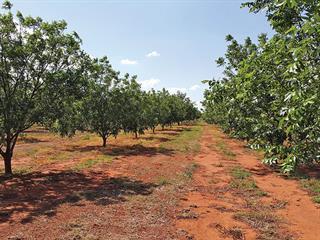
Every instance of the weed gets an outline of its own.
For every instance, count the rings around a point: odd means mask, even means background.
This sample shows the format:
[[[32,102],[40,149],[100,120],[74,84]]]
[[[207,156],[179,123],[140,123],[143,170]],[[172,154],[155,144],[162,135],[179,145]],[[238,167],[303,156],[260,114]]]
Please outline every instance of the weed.
[[[216,136],[217,139],[214,140],[216,140],[216,144],[208,146],[213,150],[215,150],[223,154],[227,159],[232,160],[236,157],[236,154],[229,149],[229,147],[225,144],[226,143],[222,140],[218,138],[220,137]]]
[[[231,171],[231,176],[237,179],[246,179],[250,177],[251,175],[251,173],[244,169],[240,167],[234,167]]]
[[[70,157],[71,154],[69,154],[65,152],[58,152],[53,154],[47,159],[51,162],[56,162],[65,160],[69,157]]]
[[[315,203],[320,204],[320,195],[316,195],[318,196],[314,196],[312,199]]]
[[[38,149],[30,148],[26,150],[25,153],[28,157],[35,157],[35,156],[38,151]]]
[[[251,179],[232,179],[230,183],[230,187],[235,189],[242,190],[254,190],[258,188],[255,182]]]
[[[186,153],[196,153],[200,151],[200,147],[199,138],[201,137],[203,128],[201,126],[197,125],[190,128],[186,128],[189,130],[184,130],[176,137],[169,141],[165,142],[160,145],[160,148],[165,148]]]
[[[215,224],[211,226],[215,228],[222,234],[222,235],[228,237],[228,236],[232,237],[233,240],[243,240],[245,239],[245,235],[242,230],[238,227],[236,227],[236,226],[229,229],[219,224]]]
[[[102,163],[109,163],[111,162],[113,158],[111,156],[107,156],[103,155],[93,159],[88,159],[77,164],[74,168],[76,170],[80,170],[90,168],[92,168],[94,165]]]
[[[157,181],[158,185],[161,186],[168,185],[172,182],[170,180],[164,177],[159,177]]]
[[[301,183],[302,187],[306,189],[313,195],[312,200],[316,203],[320,204],[320,180],[318,179],[314,179],[314,178],[312,179],[305,179],[301,180]]]
[[[195,171],[199,166],[197,163],[193,163],[188,166],[186,168],[183,174],[184,177],[188,179],[192,179],[193,175],[193,174]]]
[[[90,140],[91,136],[89,134],[85,134],[82,138],[82,140]]]
[[[177,219],[195,219],[199,217],[200,216],[196,213],[192,211],[190,210],[192,209],[184,209],[180,211],[177,216]]]
[[[254,180],[251,176],[251,173],[244,169],[238,166],[231,169],[230,173],[233,178],[230,183],[229,186],[233,189],[235,189],[239,191],[243,194],[245,193],[251,195],[257,196],[261,197],[267,195],[266,193],[259,189]]]
[[[234,217],[237,220],[243,221],[259,231],[260,235],[256,238],[259,239],[266,239],[270,240],[281,239],[288,239],[286,238],[282,238],[285,237],[277,232],[277,228],[278,224],[282,221],[277,216],[271,213],[262,211],[249,211],[247,212],[240,212],[235,214]]]
[[[24,175],[32,172],[32,167],[19,167],[21,168],[17,168],[15,171],[16,174],[19,175]]]

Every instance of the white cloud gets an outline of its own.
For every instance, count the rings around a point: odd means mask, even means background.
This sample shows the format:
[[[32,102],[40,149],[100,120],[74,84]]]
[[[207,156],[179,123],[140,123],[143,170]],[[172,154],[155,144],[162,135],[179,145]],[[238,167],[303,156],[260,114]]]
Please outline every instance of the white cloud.
[[[160,55],[161,54],[156,51],[153,51],[149,53],[145,56],[148,57],[150,58],[151,57],[159,57]]]
[[[195,104],[195,105],[200,111],[203,107],[201,101],[196,101]]]
[[[138,62],[133,60],[126,59],[122,59],[121,62],[121,64],[128,65],[134,65],[138,64]]]
[[[147,90],[152,88],[160,82],[160,80],[159,79],[151,78],[150,79],[139,81],[138,81],[141,85],[143,89]]]
[[[177,91],[185,93],[187,90],[186,88],[181,88],[174,87],[166,89],[172,94],[179,92]]]
[[[194,91],[200,88],[200,86],[196,84],[196,85],[191,86],[189,89],[189,90]]]

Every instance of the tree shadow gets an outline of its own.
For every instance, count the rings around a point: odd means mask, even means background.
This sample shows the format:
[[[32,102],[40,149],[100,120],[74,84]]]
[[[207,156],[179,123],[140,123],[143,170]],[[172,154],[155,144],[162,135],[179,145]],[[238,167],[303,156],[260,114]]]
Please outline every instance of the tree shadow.
[[[143,144],[125,145],[120,145],[108,144],[107,147],[95,146],[73,146],[67,149],[66,150],[66,151],[75,152],[83,152],[98,151],[102,153],[103,154],[111,156],[142,156],[149,157],[154,156],[158,154],[163,154],[168,156],[172,156],[175,152],[173,150],[161,147],[148,147],[141,145]]]
[[[247,169],[253,174],[257,176],[264,176],[272,174],[278,171],[277,170],[277,169],[264,165],[260,165],[250,168]]]
[[[138,195],[148,195],[152,193],[156,185],[151,183],[147,183],[130,179],[126,177],[111,178],[102,173],[96,172],[92,175],[70,171],[55,172],[43,173],[38,172],[17,176],[11,179],[4,180],[0,188],[0,223],[8,222],[11,223],[17,221],[24,223],[32,222],[36,217],[45,215],[51,217],[56,215],[58,207],[63,204],[80,205],[85,203],[82,201],[88,201],[96,205],[107,205],[125,202],[127,196]],[[19,219],[19,217],[14,219],[12,215],[21,213],[24,217]]]
[[[29,144],[33,143],[48,142],[49,142],[48,140],[44,140],[33,137],[20,137],[18,141],[18,142],[23,143],[31,143]]]
[[[295,175],[300,178],[311,178],[320,179],[320,164],[318,163],[313,163],[315,164],[306,165],[302,165],[297,168]]]
[[[49,133],[50,131],[48,129],[40,127],[36,128],[31,128],[24,131],[22,132],[25,133]]]
[[[161,143],[164,142],[170,141],[171,139],[166,137],[152,136],[143,136],[139,138],[149,141],[153,141],[155,140],[161,142]]]

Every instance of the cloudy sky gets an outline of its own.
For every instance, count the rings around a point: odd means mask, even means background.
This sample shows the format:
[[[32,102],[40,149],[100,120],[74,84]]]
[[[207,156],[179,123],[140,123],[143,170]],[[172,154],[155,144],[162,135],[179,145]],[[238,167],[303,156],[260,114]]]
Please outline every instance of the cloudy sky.
[[[217,68],[214,60],[223,55],[226,49],[225,36],[230,33],[237,39],[242,40],[248,35],[255,40],[257,35],[262,32],[271,35],[271,30],[264,16],[251,14],[245,9],[240,9],[241,0],[107,0],[12,0],[15,9],[19,9],[25,15],[40,16],[46,20],[54,20],[63,19],[67,21],[69,30],[78,32],[83,41],[83,48],[90,54],[97,57],[107,55],[115,69],[132,74],[137,75],[144,89],[160,89],[164,87],[173,92],[180,90],[186,92],[192,100],[199,103],[202,99],[202,94],[205,86],[200,82],[205,79],[220,78],[222,69]]]

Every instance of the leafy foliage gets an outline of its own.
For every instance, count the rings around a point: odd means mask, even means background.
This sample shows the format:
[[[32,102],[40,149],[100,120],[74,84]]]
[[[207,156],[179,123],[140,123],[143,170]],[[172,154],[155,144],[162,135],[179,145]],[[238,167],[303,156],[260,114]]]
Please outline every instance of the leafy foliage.
[[[205,93],[204,105],[206,109],[204,117],[207,121],[220,124],[224,130],[234,136],[248,140],[254,148],[264,148],[266,153],[265,162],[272,165],[280,164],[284,172],[293,172],[298,164],[311,164],[320,160],[319,150],[320,146],[320,84],[319,80],[320,64],[320,5],[319,1],[285,0],[280,1],[268,0],[257,0],[252,2],[248,2],[242,5],[249,7],[251,11],[256,12],[266,10],[266,14],[277,33],[269,40],[265,34],[259,35],[257,45],[247,38],[243,44],[238,43],[230,34],[226,39],[229,44],[225,57],[217,60],[218,65],[224,67],[225,77],[218,81],[209,81],[209,88]]]
[[[81,39],[74,33],[65,33],[67,24],[63,21],[45,22],[40,18],[24,17],[19,11],[15,16],[10,12],[11,6],[10,2],[5,1],[3,5],[6,13],[0,14],[0,118],[0,141],[1,147],[0,152],[5,161],[5,167],[6,173],[11,173],[11,160],[14,148],[19,134],[31,126],[36,123],[46,123],[50,126],[61,118],[72,108],[71,106],[82,96],[82,90],[79,86],[85,86],[82,76],[83,70],[83,53],[80,48]]]

